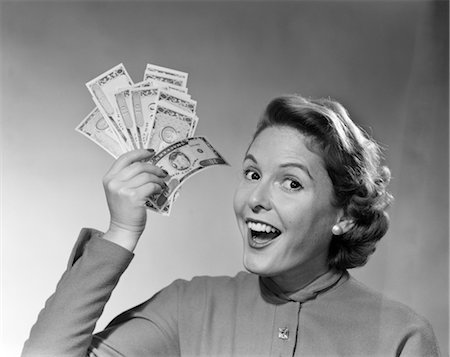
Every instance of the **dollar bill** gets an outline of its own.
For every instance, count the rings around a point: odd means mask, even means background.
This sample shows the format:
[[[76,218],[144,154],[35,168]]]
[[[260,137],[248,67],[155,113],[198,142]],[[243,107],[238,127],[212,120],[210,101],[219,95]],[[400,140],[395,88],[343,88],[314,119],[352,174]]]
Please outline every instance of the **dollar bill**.
[[[108,124],[116,134],[124,150],[126,151],[134,149],[132,139],[129,135],[124,122],[118,112],[115,99],[115,93],[120,89],[130,87],[133,83],[123,64],[121,63],[90,81],[85,84],[90,92],[95,103],[105,118]]]
[[[98,109],[97,107],[90,112],[76,128],[76,131],[82,134],[91,140],[115,158],[118,158],[123,152],[122,148],[120,144],[117,140],[115,135]]]
[[[165,216],[169,216],[171,212],[171,209],[175,200],[175,195],[173,196],[165,206],[161,209],[158,208],[149,200],[148,199],[145,203],[146,208],[161,214]]]
[[[155,165],[167,171],[169,175],[169,179],[167,183],[167,187],[159,194],[152,195],[149,199],[152,206],[160,210],[164,209],[167,204],[171,202],[173,195],[188,178],[194,174],[199,172],[204,169],[216,165],[229,165],[224,159],[204,137],[194,137],[179,141],[167,147],[151,158],[151,162]]]
[[[168,187],[161,194],[153,195],[146,203],[147,208],[164,215],[169,215],[183,183],[193,174],[213,165],[228,165],[225,161],[204,137],[193,137],[199,120],[196,114],[197,102],[189,95],[187,85],[188,73],[147,63],[143,81],[134,84],[123,65],[119,64],[86,83],[97,108],[91,111],[75,129],[116,158],[127,151],[139,148],[153,148],[157,153],[150,161],[169,172]]]
[[[194,136],[195,132],[196,129],[198,124],[199,118],[196,116],[194,116],[193,119],[193,121],[191,129],[188,135],[190,137]]]
[[[159,88],[154,88],[150,87],[148,88],[144,87],[142,88],[134,88],[130,90],[132,100],[133,116],[136,126],[139,130],[142,140],[143,148],[148,148],[148,143],[150,139],[151,130],[152,130],[155,118],[157,100],[159,93]]]
[[[164,67],[151,64],[147,64],[144,74],[144,80],[147,80],[151,78],[160,80],[164,82],[168,82],[182,87],[186,87],[187,85],[188,74],[185,72],[183,72],[169,68]]]
[[[158,104],[168,104],[178,108],[181,110],[194,115],[196,111],[197,102],[173,91],[168,90],[164,89],[160,89],[158,99]]]
[[[156,109],[154,121],[149,141],[148,140],[147,148],[153,149],[158,152],[177,141],[187,138],[192,130],[192,126],[194,122],[194,116],[182,111],[178,108],[164,103],[158,103]]]
[[[143,81],[135,83],[131,88],[151,87],[164,89],[176,91],[176,92],[184,94],[186,98],[190,99],[191,97],[188,93],[188,88],[175,85],[169,83],[156,80],[145,80],[147,81]]]
[[[153,72],[158,74],[175,76],[183,79],[187,82],[188,77],[188,73],[169,68],[156,65],[152,64],[147,64],[145,71],[146,72]]]
[[[150,81],[155,80],[180,87],[186,88],[187,82],[188,81],[184,79],[179,77],[167,74],[163,74],[155,72],[149,72],[145,71],[144,77],[143,81]]]
[[[134,118],[133,110],[132,99],[130,89],[123,89],[115,93],[116,103],[125,126],[129,137],[132,139],[132,144],[134,149],[144,148],[141,131],[141,126],[138,126]],[[141,122],[138,123],[141,124]]]

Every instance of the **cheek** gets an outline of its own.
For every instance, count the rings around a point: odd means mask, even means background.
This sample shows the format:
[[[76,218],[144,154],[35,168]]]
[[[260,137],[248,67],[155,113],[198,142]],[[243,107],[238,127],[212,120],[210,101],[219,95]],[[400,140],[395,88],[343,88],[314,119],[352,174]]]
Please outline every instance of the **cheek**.
[[[332,236],[331,231],[332,223],[332,215],[325,211],[313,212],[307,210],[303,210],[303,215],[298,216],[297,220],[291,222],[291,232],[293,233],[296,247],[307,250],[318,251],[327,250]]]
[[[305,207],[304,200],[298,198],[294,198],[284,195],[273,195],[273,199],[272,202],[273,208],[277,211],[277,215],[280,219],[285,227],[294,230],[300,230],[303,226],[303,229],[308,222],[310,213],[308,207]]]
[[[313,204],[312,206],[305,196],[303,199],[295,200],[278,200],[276,206],[278,215],[284,228],[288,231],[295,245],[305,244],[305,241],[313,237],[317,239],[323,235],[322,231],[327,224],[328,220],[324,217],[329,215],[316,209]]]
[[[233,205],[236,216],[243,213],[243,209],[245,204],[245,192],[242,188],[240,183],[234,193]]]

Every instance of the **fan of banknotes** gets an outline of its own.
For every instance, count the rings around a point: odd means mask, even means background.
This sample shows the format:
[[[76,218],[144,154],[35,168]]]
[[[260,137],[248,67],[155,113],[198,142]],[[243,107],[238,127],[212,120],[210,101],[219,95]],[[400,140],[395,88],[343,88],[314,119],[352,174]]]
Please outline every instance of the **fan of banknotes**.
[[[205,168],[215,165],[227,165],[226,161],[204,137],[193,137],[199,120],[196,114],[197,103],[188,93],[187,85],[188,73],[152,64],[147,64],[142,81],[134,84],[123,64],[119,64],[90,81],[86,85],[96,106],[75,129],[87,137],[115,158],[128,151],[136,149],[154,149],[156,153],[150,161],[154,164],[169,172],[167,186],[162,193],[149,197],[146,204],[148,208],[165,215],[169,215],[174,201],[178,196],[181,186],[187,178]]]

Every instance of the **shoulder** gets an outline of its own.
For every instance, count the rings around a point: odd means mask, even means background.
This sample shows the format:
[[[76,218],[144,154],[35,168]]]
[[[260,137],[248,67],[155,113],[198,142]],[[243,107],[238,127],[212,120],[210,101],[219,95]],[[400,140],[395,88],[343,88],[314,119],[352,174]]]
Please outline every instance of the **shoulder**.
[[[437,341],[432,328],[428,320],[403,303],[394,300],[368,287],[356,279],[347,274],[346,280],[335,288],[324,294],[321,299],[316,300],[318,305],[314,308],[315,314],[327,320],[332,316],[337,324],[336,328],[346,326],[340,333],[348,335],[348,341],[364,341],[364,348],[374,351],[391,351],[401,352],[406,355],[421,356],[438,356],[439,352]]]
[[[336,297],[338,301],[345,302],[349,309],[364,318],[369,318],[373,322],[378,322],[378,325],[388,332],[401,330],[405,333],[409,333],[420,332],[428,335],[432,335],[432,329],[428,320],[403,303],[394,300],[370,288],[353,277],[349,276],[348,280],[336,289]]]
[[[240,295],[247,289],[253,290],[252,285],[257,286],[257,277],[252,274],[244,272],[239,272],[236,276],[232,277],[228,276],[195,276],[191,280],[181,279],[174,280],[171,284],[163,288],[147,300],[132,309],[134,315],[146,316],[152,314],[160,315],[175,314],[182,309],[187,309],[198,308],[201,306],[209,305],[216,300],[230,300],[233,295]]]
[[[236,291],[248,288],[258,287],[258,278],[256,275],[241,271],[234,276],[197,276],[189,280],[179,279],[174,281],[168,288],[177,290],[178,294],[185,296],[199,297],[200,294],[213,295],[233,294]]]
[[[259,296],[258,276],[245,272],[240,272],[234,276],[196,276],[190,280],[180,279],[175,280],[171,284],[164,288],[144,303],[141,307],[144,314],[148,314],[151,311],[158,311],[158,313],[169,313],[192,318],[199,318],[202,314],[199,312],[218,313],[221,311],[228,311],[240,301],[246,303],[253,301]]]

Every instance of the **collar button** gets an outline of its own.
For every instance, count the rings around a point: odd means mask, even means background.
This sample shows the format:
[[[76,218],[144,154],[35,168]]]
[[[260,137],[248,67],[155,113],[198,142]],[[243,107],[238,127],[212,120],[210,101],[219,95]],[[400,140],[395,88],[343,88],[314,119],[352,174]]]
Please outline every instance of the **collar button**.
[[[282,328],[279,328],[278,331],[278,338],[282,340],[287,341],[289,338],[289,329],[286,327]]]

